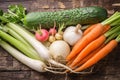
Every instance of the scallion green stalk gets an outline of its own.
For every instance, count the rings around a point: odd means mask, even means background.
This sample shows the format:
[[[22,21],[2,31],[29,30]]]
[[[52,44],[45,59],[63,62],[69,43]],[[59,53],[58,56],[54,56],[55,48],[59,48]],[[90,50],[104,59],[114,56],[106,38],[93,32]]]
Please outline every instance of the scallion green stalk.
[[[30,57],[31,58],[36,59],[40,59],[39,55],[35,52],[34,53],[34,49],[33,51],[32,49],[28,47],[20,41],[16,39],[8,34],[1,30],[0,31],[0,37],[5,40],[18,49],[26,55]]]
[[[28,43],[27,42],[27,41],[23,39],[20,35],[15,32],[16,31],[10,30],[12,29],[6,26],[3,26],[4,29],[2,30],[6,30],[4,31],[11,35],[18,40],[24,43],[25,44],[29,47],[32,46]]]
[[[45,68],[48,67],[44,64],[46,63],[41,62],[43,61],[33,59],[26,56],[22,53],[10,45],[6,42],[2,40],[0,40],[0,46],[2,47],[8,52],[15,58],[22,63],[34,70],[35,70],[39,72],[45,72]]]

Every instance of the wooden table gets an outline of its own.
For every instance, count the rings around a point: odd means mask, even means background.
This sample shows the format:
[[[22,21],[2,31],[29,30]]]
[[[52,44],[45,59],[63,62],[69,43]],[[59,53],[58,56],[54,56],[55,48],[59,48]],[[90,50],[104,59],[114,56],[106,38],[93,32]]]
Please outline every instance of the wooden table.
[[[120,50],[120,45],[117,46],[111,53],[97,64],[95,66],[93,70],[95,73],[87,75],[72,74],[64,75],[54,74],[46,72],[45,73],[41,73],[34,71],[30,69],[26,66],[19,62],[10,55],[4,50],[1,47],[0,50],[0,80],[120,80]],[[34,11],[55,11],[59,10],[68,9],[79,7],[90,6],[101,6],[107,9],[110,15],[116,11],[120,11],[120,7],[114,6],[111,5],[114,3],[120,3],[120,0],[0,0],[0,8],[4,9],[6,11],[8,5],[13,4],[22,4],[27,8],[29,12]]]

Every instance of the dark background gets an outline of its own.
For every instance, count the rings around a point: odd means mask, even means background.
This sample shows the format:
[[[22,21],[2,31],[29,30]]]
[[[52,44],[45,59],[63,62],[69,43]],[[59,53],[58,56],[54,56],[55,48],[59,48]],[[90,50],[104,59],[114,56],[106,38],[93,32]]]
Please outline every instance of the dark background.
[[[19,62],[10,55],[5,51],[1,48],[0,49],[0,80],[120,80],[120,50],[120,44],[108,55],[98,63],[94,66],[93,72],[95,73],[87,75],[71,74],[63,75],[48,73],[49,72],[41,73],[37,72],[30,69],[26,66]],[[120,0],[0,0],[0,8],[4,9],[6,12],[8,5],[13,4],[22,4],[26,7],[29,12],[34,11],[55,11],[59,10],[68,9],[79,7],[92,6],[100,6],[106,8],[109,14],[109,16],[115,12],[116,11],[120,11],[120,4],[117,6],[111,5],[115,3],[120,3],[120,1]]]

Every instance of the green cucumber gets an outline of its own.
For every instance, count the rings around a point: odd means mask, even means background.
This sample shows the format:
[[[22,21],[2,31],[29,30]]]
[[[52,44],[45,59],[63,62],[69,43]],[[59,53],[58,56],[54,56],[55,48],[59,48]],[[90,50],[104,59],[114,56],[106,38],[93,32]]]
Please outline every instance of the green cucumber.
[[[107,10],[101,7],[96,6],[92,6],[90,7],[78,8],[66,10],[59,11],[53,12],[32,12],[27,14],[23,21],[25,25],[29,27],[29,28],[33,28],[33,27],[35,28],[39,26],[37,25],[40,25],[45,28],[49,28],[54,26],[54,20],[56,23],[58,27],[58,24],[62,24],[63,22],[66,26],[70,25],[74,25],[78,24],[78,23],[83,25],[84,24],[88,24],[97,23],[104,20],[105,18],[106,20],[108,13],[107,15]]]

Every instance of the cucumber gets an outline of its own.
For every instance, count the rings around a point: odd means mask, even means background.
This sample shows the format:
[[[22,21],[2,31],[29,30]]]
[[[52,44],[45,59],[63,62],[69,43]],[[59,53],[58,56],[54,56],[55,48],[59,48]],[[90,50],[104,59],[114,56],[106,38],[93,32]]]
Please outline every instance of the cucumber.
[[[66,10],[59,11],[53,12],[34,12],[28,13],[24,19],[24,24],[30,28],[31,30],[34,26],[34,28],[38,27],[38,25],[40,25],[45,28],[49,28],[54,26],[54,20],[56,23],[58,28],[58,24],[62,24],[63,22],[66,26],[70,25],[74,25],[78,24],[78,23],[82,25],[85,24],[90,24],[97,23],[104,20],[105,19],[106,19],[108,14],[106,9],[102,8],[103,7],[93,6],[89,6],[91,7],[78,8]]]

